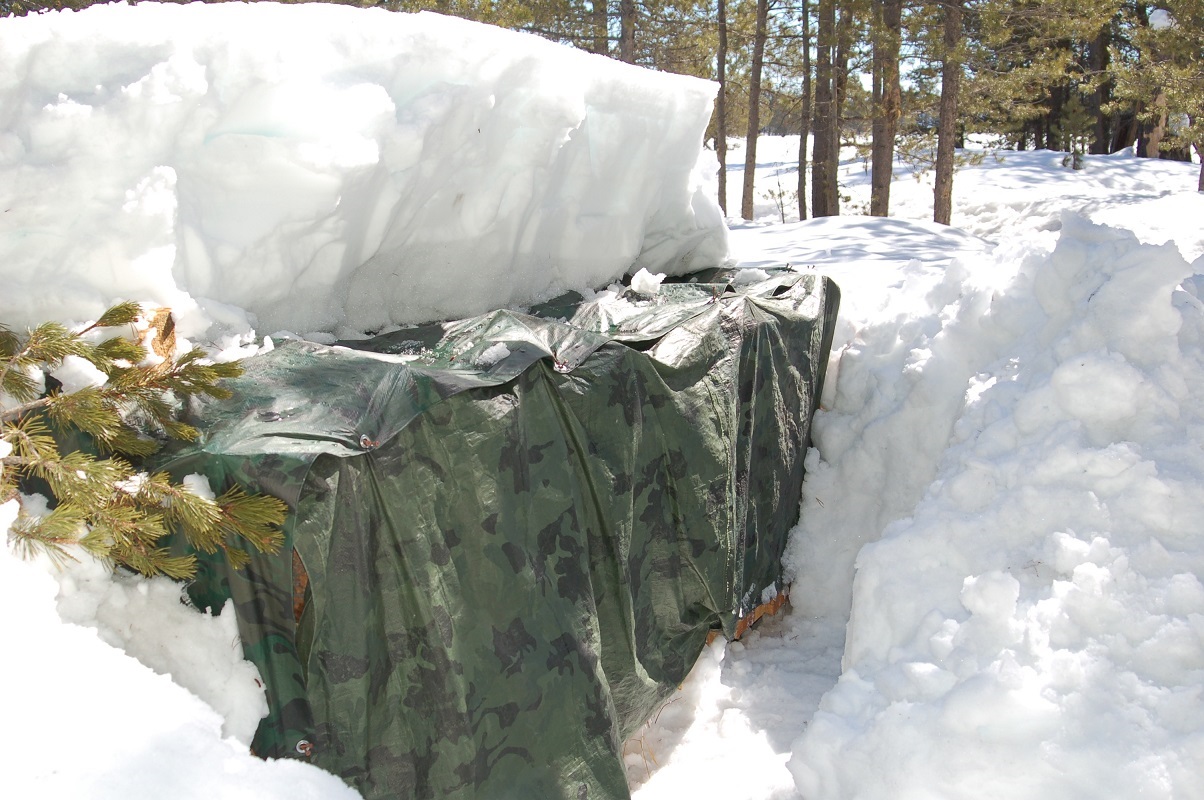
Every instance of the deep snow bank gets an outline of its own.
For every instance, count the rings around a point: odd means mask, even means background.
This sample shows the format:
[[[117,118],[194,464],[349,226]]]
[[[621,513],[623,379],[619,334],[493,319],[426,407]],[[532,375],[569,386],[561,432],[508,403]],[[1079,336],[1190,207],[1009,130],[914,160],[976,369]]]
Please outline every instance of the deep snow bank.
[[[20,326],[48,319],[94,319],[105,303],[120,299],[149,300],[176,308],[185,335],[200,336],[211,319],[241,322],[236,306],[257,314],[259,331],[371,330],[394,323],[467,315],[576,288],[600,286],[638,267],[675,274],[718,263],[726,255],[726,230],[699,154],[716,86],[705,81],[643,70],[527,36],[432,14],[407,15],[328,4],[143,4],[8,18],[0,23],[0,258],[0,320]]]
[[[842,674],[796,742],[789,765],[801,794],[814,800],[871,797],[1197,797],[1204,760],[1204,696],[1204,560],[1198,531],[1204,508],[1204,422],[1198,398],[1204,395],[1204,311],[1188,264],[1173,245],[1141,245],[1134,235],[1063,214],[1058,233],[1001,246],[982,267],[954,262],[923,296],[927,306],[904,318],[885,317],[860,329],[843,350],[839,381],[830,410],[817,417],[801,522],[789,556],[802,585],[819,588],[804,598],[804,612],[824,614],[847,593],[827,578],[857,559]],[[875,506],[880,515],[858,530],[842,507]]]

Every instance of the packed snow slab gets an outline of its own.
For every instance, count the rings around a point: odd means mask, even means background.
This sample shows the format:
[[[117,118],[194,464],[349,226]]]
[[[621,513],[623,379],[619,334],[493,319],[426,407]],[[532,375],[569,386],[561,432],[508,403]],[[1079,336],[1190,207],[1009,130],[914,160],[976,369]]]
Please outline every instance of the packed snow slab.
[[[644,70],[525,35],[432,14],[398,14],[323,4],[149,4],[96,7],[0,20],[0,277],[9,288],[0,299],[0,320],[24,325],[50,318],[91,319],[115,299],[147,300],[176,308],[187,336],[235,307],[255,313],[261,332],[367,329],[471,314],[550,297],[566,289],[598,287],[640,267],[675,275],[718,264],[726,255],[726,231],[701,146],[716,86],[706,81]]]

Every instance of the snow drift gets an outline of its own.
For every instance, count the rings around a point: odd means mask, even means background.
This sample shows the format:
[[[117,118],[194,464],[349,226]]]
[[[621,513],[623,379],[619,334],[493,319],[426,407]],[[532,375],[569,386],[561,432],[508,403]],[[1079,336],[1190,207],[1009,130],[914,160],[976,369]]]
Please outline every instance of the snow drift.
[[[714,173],[699,156],[716,86],[706,81],[644,70],[524,35],[427,13],[414,15],[322,5],[232,4],[114,6],[4,20],[0,33],[0,198],[0,279],[6,283],[0,314],[10,324],[95,317],[106,303],[122,299],[148,300],[175,308],[187,335],[200,335],[210,320],[243,308],[257,316],[259,331],[373,330],[395,323],[463,316],[552,296],[567,288],[596,288],[639,267],[675,275],[721,262],[726,254],[726,227],[707,181]]]
[[[896,321],[869,325],[846,344],[832,410],[816,419],[816,442],[791,560],[803,586],[822,584],[836,567],[845,575],[856,558],[851,593],[829,593],[852,604],[840,678],[794,744],[789,765],[799,791],[808,798],[899,797],[1195,797],[1204,760],[1200,679],[1204,672],[1204,599],[1198,521],[1204,512],[1200,346],[1204,308],[1187,279],[1194,271],[1174,245],[1142,245],[1131,232],[1091,224],[1076,214],[1063,213],[1056,238],[1002,245],[972,270],[970,257],[952,262],[924,295],[927,306],[901,327]],[[876,497],[878,518],[865,528],[865,539],[832,540],[833,515],[865,495]],[[874,375],[897,375],[886,387]]]

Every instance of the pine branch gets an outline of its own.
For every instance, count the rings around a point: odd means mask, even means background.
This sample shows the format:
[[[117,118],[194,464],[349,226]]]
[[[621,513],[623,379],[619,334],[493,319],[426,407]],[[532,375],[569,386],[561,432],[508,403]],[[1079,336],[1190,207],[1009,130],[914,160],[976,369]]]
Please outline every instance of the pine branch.
[[[0,358],[11,359],[18,351],[21,347],[20,338],[6,326],[0,324]]]
[[[236,485],[218,498],[217,503],[221,507],[223,516],[221,527],[227,537],[236,537],[246,540],[262,552],[277,552],[283,543],[283,535],[280,529],[287,515],[287,506],[283,501],[269,495],[249,495]]]
[[[39,553],[45,553],[57,565],[76,560],[68,548],[80,542],[85,524],[84,515],[77,506],[60,506],[46,516],[39,519],[20,513],[10,529],[10,535],[18,554],[25,558],[31,558]]]
[[[51,403],[52,398],[48,396],[29,401],[0,412],[0,422],[7,422],[11,420],[16,420],[24,416],[47,406]],[[4,390],[16,398],[17,393],[9,391],[7,386]]]
[[[164,473],[135,472],[138,460],[157,451],[163,439],[191,440],[199,436],[197,429],[177,418],[183,399],[200,394],[222,399],[231,395],[218,381],[243,373],[237,363],[212,364],[198,347],[174,358],[175,339],[169,310],[159,308],[152,321],[157,359],[148,363],[145,347],[120,336],[93,345],[81,338],[94,330],[135,323],[144,313],[137,303],[124,303],[107,310],[100,319],[75,333],[56,323],[43,324],[21,336],[0,325],[0,388],[18,403],[0,414],[0,437],[8,446],[0,464],[0,500],[18,499],[27,479],[40,478],[53,496],[53,510],[39,518],[21,511],[8,536],[17,550],[26,555],[42,551],[57,561],[71,560],[74,548],[147,575],[162,574],[182,580],[195,574],[196,560],[194,556],[175,556],[157,543],[172,530],[179,530],[193,547],[208,554],[222,550],[233,568],[245,566],[250,559],[244,543],[261,551],[275,551],[282,545],[286,505],[274,497],[249,495],[237,486],[215,500],[196,495]],[[51,370],[72,354],[85,359],[106,375],[105,385],[86,387],[68,394],[53,389],[42,397],[36,372]],[[80,431],[102,455],[77,451],[60,454],[55,432]]]
[[[82,334],[96,328],[111,327],[135,323],[143,312],[141,304],[131,301],[125,301],[107,309],[97,321],[80,332]]]

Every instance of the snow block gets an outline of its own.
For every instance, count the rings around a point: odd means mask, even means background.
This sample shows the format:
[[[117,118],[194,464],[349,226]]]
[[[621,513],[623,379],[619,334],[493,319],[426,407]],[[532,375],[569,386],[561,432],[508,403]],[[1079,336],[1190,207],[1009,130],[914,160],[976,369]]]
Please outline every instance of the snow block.
[[[10,289],[0,299],[0,319],[18,326],[50,319],[90,319],[115,300],[132,299],[172,307],[186,324],[197,301],[216,301],[252,311],[262,331],[379,330],[386,325],[461,317],[545,299],[569,289],[597,288],[641,268],[675,275],[719,265],[727,254],[726,228],[711,185],[714,158],[699,158],[717,86],[707,81],[645,70],[522,34],[428,13],[413,15],[324,4],[204,4],[108,6],[8,19],[0,29],[0,95],[8,99],[0,126],[0,278]]]

